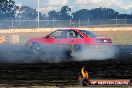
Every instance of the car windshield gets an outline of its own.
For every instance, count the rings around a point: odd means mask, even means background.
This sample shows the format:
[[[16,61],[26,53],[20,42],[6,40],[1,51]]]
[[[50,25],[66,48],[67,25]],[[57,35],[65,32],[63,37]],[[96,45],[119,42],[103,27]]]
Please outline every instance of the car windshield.
[[[94,33],[90,31],[84,30],[79,30],[88,36],[91,37],[96,37],[95,33]]]

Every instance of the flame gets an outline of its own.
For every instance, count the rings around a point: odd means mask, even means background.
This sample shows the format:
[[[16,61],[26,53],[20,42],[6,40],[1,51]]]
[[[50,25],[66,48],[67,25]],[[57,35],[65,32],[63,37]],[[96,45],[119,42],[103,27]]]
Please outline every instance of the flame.
[[[84,72],[84,66],[81,70],[82,77],[84,78],[88,78],[89,76],[88,71],[85,70]]]

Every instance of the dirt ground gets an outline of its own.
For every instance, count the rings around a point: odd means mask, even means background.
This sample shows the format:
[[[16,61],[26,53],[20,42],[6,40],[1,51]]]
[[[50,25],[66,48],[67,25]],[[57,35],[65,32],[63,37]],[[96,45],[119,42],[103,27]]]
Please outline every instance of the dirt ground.
[[[92,60],[94,59],[83,61],[79,61],[73,60],[57,62],[58,63],[39,61],[40,58],[38,57],[34,57],[34,55],[33,53],[29,53],[28,50],[24,49],[24,46],[14,46],[10,45],[2,46],[1,44],[0,49],[1,53],[0,54],[0,86],[18,86],[16,87],[38,86],[43,87],[41,86],[64,87],[72,87],[74,86],[81,87],[78,80],[78,73],[80,73],[82,66],[87,66],[88,68],[89,74],[89,78],[92,79],[132,79],[132,58],[132,46],[118,46],[121,52],[120,53],[120,57],[111,59],[99,60]],[[35,62],[32,62],[32,60],[33,57]],[[31,60],[31,61],[26,63],[27,60]],[[2,51],[5,52],[4,55],[3,55]],[[65,59],[71,59],[69,58],[62,58]],[[10,62],[7,62],[7,60],[10,60]],[[6,60],[3,62],[2,63],[3,60],[2,59]],[[26,57],[24,56],[26,53]],[[53,60],[50,58],[49,58],[49,59]],[[14,62],[11,61],[13,61],[14,59]],[[18,62],[19,60],[19,64]]]
[[[96,61],[77,62],[72,62],[54,63],[46,63],[28,64],[0,64],[0,84],[2,85],[15,86],[19,87],[32,86],[51,86],[55,87],[68,86],[78,86],[82,87],[79,84],[77,76],[80,71],[80,70],[83,65],[88,66],[90,70],[89,69],[90,78],[93,79],[131,79],[132,77],[131,71],[132,63],[131,65],[132,61],[131,60],[126,58],[125,60],[114,60]]]

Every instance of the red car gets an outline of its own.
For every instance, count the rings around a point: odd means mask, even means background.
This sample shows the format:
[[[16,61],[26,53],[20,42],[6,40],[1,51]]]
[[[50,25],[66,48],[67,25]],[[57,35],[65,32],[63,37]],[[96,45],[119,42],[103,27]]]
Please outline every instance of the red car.
[[[55,54],[56,55],[63,55],[72,56],[72,54],[70,53],[76,52],[80,52],[87,48],[87,49],[102,50],[106,52],[104,53],[111,52],[110,50],[112,45],[112,41],[111,38],[109,38],[97,37],[93,32],[85,30],[73,29],[60,29],[58,30],[57,30],[51,33],[45,37],[39,38],[34,38],[27,41],[26,45],[30,47],[35,54],[50,53],[51,55]]]

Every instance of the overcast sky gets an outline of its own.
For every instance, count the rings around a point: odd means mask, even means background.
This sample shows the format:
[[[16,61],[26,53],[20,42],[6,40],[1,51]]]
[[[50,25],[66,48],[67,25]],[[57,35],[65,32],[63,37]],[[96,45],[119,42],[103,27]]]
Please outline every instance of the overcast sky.
[[[46,13],[51,10],[55,10],[59,11],[62,6],[68,5],[72,10],[72,11],[76,11],[82,9],[89,9],[93,8],[102,7],[112,8],[116,11],[120,12],[121,13],[128,13],[128,14],[132,13],[132,0],[40,0],[38,1],[40,1],[40,8],[39,10],[44,13]],[[37,8],[37,2],[38,0],[18,0],[13,0],[15,1],[17,5],[21,5],[22,6],[24,5],[29,6],[33,8]]]

